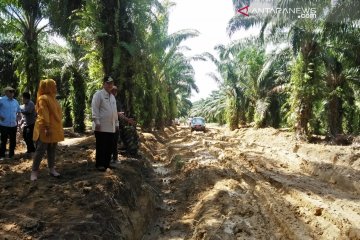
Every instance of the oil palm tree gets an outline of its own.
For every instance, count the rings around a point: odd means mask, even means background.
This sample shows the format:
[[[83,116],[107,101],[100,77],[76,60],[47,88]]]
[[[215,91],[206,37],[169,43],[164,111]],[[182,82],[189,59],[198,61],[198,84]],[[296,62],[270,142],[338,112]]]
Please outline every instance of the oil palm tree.
[[[273,15],[264,15],[256,22],[252,22],[248,20],[242,20],[236,21],[236,19],[230,23],[229,28],[232,32],[241,27],[249,27],[261,23],[261,38],[268,27],[271,36],[277,35],[274,33],[281,33],[288,32],[288,39],[291,44],[295,58],[293,63],[292,72],[290,80],[291,84],[291,96],[290,103],[293,114],[294,126],[298,138],[303,139],[308,139],[310,133],[308,125],[312,117],[312,106],[318,95],[320,83],[319,72],[317,67],[320,66],[319,61],[320,48],[319,45],[319,21],[307,19],[302,19],[292,15],[281,15],[277,16]],[[302,7],[312,8],[316,7],[317,11],[317,16],[321,20],[321,16],[325,13],[329,3],[325,1],[308,1],[280,0],[275,7],[288,8],[296,8],[300,3]]]
[[[215,81],[219,82],[226,92],[227,96],[227,109],[226,107],[227,122],[231,130],[237,129],[239,125],[240,120],[245,121],[245,108],[244,108],[246,99],[245,97],[244,90],[239,83],[242,80],[238,80],[244,75],[239,74],[239,70],[244,70],[244,68],[238,69],[238,65],[233,52],[225,47],[224,45],[219,45],[215,47],[218,53],[218,58],[209,53],[204,53],[203,55],[214,63],[220,75],[221,76],[210,75]]]
[[[0,6],[0,20],[5,26],[0,29],[9,31],[15,36],[19,36],[22,40],[20,49],[23,49],[17,62],[17,66],[22,68],[19,71],[24,73],[19,76],[25,76],[25,78],[20,77],[23,82],[20,84],[29,91],[34,96],[37,89],[38,82],[40,78],[40,71],[39,66],[40,60],[38,39],[39,41],[39,34],[45,30],[46,25],[42,24],[43,17],[41,11],[41,3],[36,0],[28,0],[30,1],[23,0],[15,1],[17,0],[9,1],[4,1]],[[5,33],[9,35],[9,32]]]

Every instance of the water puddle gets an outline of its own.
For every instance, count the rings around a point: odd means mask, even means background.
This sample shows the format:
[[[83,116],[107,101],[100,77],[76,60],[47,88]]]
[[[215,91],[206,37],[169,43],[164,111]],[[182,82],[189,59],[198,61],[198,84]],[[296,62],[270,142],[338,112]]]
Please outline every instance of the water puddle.
[[[218,163],[218,159],[213,155],[207,151],[202,151],[197,153],[198,157],[194,158],[193,162],[194,161],[196,161],[201,165],[208,165]]]
[[[159,175],[163,175],[164,176],[170,173],[170,169],[167,168],[163,165],[165,164],[159,163],[155,163],[154,165],[153,163],[153,168],[155,173]]]
[[[172,144],[171,146],[174,148],[186,148],[193,147],[199,144],[199,141],[193,141],[193,142],[182,144]]]

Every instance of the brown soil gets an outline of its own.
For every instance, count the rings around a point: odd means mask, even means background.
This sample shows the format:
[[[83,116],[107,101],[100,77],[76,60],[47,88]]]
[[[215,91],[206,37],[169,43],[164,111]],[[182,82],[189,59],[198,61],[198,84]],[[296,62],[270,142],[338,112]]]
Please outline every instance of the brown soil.
[[[360,144],[355,141],[350,146],[335,146],[324,143],[312,144],[297,142],[287,130],[243,128],[232,132],[220,127],[210,126],[207,132],[192,132],[185,127],[170,128],[163,132],[141,133],[141,156],[137,158],[122,157],[116,169],[103,172],[94,171],[94,139],[92,135],[82,136],[70,136],[59,146],[57,168],[63,175],[58,179],[48,176],[44,160],[39,178],[35,183],[30,181],[31,158],[19,147],[16,160],[0,161],[0,239],[126,239],[133,240],[222,239],[360,239]]]

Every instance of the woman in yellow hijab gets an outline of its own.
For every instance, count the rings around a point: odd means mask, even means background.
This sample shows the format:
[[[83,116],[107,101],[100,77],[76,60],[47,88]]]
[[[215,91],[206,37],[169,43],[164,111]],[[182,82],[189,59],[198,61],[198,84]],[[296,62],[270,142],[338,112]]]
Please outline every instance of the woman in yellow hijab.
[[[51,79],[40,80],[39,90],[38,88],[36,107],[37,117],[34,129],[33,138],[37,146],[33,159],[33,163],[31,177],[31,181],[37,180],[40,164],[45,153],[47,151],[47,156],[49,172],[50,175],[56,177],[60,177],[60,174],[55,169],[55,156],[57,143],[64,140],[64,133],[62,125],[62,110],[56,98],[57,89],[56,88],[56,82]]]

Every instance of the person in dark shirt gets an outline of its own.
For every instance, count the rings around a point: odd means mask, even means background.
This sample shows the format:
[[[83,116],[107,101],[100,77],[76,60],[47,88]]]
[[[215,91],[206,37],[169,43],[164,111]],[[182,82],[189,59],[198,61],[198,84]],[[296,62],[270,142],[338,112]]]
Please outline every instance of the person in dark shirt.
[[[118,145],[119,141],[121,141],[123,145],[123,149],[125,149],[127,153],[130,153],[135,156],[134,151],[135,148],[137,152],[138,140],[138,136],[136,132],[136,123],[133,119],[126,116],[125,115],[123,106],[120,101],[116,99],[117,110],[119,123],[119,128],[115,133],[114,140],[113,144],[112,159],[111,163],[117,163],[118,161]],[[111,92],[116,98],[118,90],[116,86],[113,86]]]
[[[36,119],[36,114],[35,107],[34,103],[30,100],[30,93],[26,92],[24,92],[22,96],[24,105],[21,106],[21,112],[23,116],[22,120],[23,124],[23,138],[26,144],[27,148],[27,153],[31,153],[35,152],[35,148],[33,140],[33,132]]]
[[[114,139],[113,143],[111,159],[111,163],[117,163],[118,161],[118,150],[119,132],[119,128],[117,128],[114,135]],[[122,110],[122,106],[119,100],[117,98],[116,100],[117,111],[119,115],[119,113],[123,113]],[[113,94],[115,98],[116,98],[117,94],[118,90],[116,86],[113,86],[112,91],[111,89],[111,94]]]

